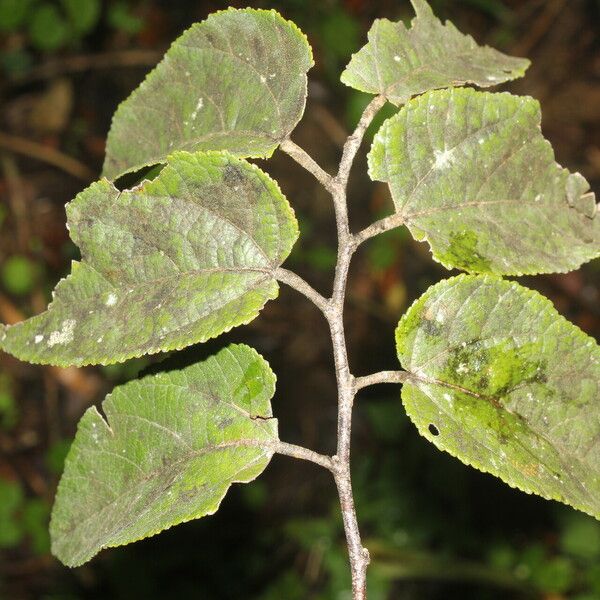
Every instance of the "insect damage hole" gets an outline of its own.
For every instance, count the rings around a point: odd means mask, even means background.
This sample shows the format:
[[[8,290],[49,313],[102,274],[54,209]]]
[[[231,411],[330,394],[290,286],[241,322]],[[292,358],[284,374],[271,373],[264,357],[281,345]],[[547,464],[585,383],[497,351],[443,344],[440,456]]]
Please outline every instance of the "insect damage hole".
[[[434,436],[438,436],[439,434],[440,433],[438,428],[432,423],[430,423],[428,427],[429,432]]]

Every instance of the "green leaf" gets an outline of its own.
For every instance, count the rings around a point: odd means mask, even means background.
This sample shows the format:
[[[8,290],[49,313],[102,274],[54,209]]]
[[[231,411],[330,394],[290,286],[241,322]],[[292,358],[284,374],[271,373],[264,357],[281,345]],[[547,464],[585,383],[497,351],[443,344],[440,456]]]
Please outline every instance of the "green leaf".
[[[79,34],[86,34],[96,26],[100,17],[101,8],[100,0],[62,0],[63,7],[75,31]]]
[[[48,525],[50,514],[50,507],[47,501],[41,498],[32,498],[25,503],[22,510],[22,525],[24,533],[29,536],[31,547],[34,553],[39,554],[44,554],[50,552],[50,541],[48,529]]]
[[[426,0],[411,0],[417,16],[408,30],[402,22],[393,23],[386,19],[376,19],[368,35],[369,41],[351,60],[341,77],[341,81],[350,87],[373,94],[382,94],[396,106],[406,102],[413,96],[433,89],[449,87],[472,83],[482,87],[490,87],[522,76],[530,63],[527,59],[511,57],[487,46],[478,46],[471,36],[462,34],[449,21],[445,25],[435,17]]]
[[[307,83],[306,73],[313,63],[311,50],[306,38],[294,24],[285,20],[274,10],[230,9],[212,14],[204,21],[191,27],[171,47],[162,61],[139,87],[116,111],[108,138],[104,174],[110,179],[145,166],[163,162],[171,150],[227,150],[241,157],[268,157],[296,126],[304,111]]]
[[[94,406],[88,409],[81,420],[58,488],[50,526],[53,553],[67,566],[77,566],[87,561],[102,549],[126,544],[154,535],[171,526],[216,512],[229,487],[235,482],[248,482],[256,478],[267,466],[273,453],[269,444],[277,440],[277,422],[272,416],[270,403],[275,387],[275,377],[265,360],[252,349],[242,345],[232,345],[204,361],[181,370],[149,376],[116,388],[102,404],[106,422]]]
[[[586,180],[578,173],[571,174],[556,163],[551,146],[540,131],[540,104],[532,98],[479,92],[469,89],[431,91],[411,101],[384,124],[375,139],[369,157],[370,177],[389,183],[396,210],[417,240],[428,240],[434,258],[448,268],[456,267],[467,271],[517,275],[569,271],[600,255],[600,222],[594,196]]]
[[[107,21],[109,25],[121,32],[124,32],[130,35],[134,35],[140,32],[144,26],[144,20],[134,13],[126,0],[122,0],[110,4],[107,11]]]
[[[169,157],[167,165],[155,179],[120,193],[107,179],[94,183],[66,207],[72,240],[81,248],[82,261],[73,263],[71,275],[59,283],[47,312],[0,331],[0,346],[6,351],[28,362],[60,365],[109,364],[146,354],[175,349],[206,340],[254,319],[267,301],[279,294],[274,272],[287,257],[298,235],[297,224],[291,208],[275,182],[254,165],[223,152],[194,153],[178,152]]]
[[[52,51],[57,49],[68,41],[70,31],[68,24],[61,14],[57,7],[49,3],[44,3],[35,7],[35,10],[29,22],[29,34],[33,45],[38,49],[44,51]]]
[[[563,530],[560,537],[560,546],[563,552],[582,560],[593,561],[597,564],[600,557],[600,523],[579,513],[567,513],[564,517]]]
[[[5,260],[0,269],[0,279],[4,288],[9,292],[16,295],[24,295],[30,293],[35,285],[39,270],[37,264],[25,256],[19,255],[13,255]]]
[[[598,518],[600,513],[600,349],[594,340],[558,314],[548,299],[515,283],[488,276],[461,275],[433,286],[413,305],[400,321],[396,334],[398,356],[404,368],[412,374],[411,381],[403,386],[402,399],[409,416],[424,437],[463,462],[499,477],[513,487],[563,502]]]
[[[23,491],[18,483],[0,478],[0,548],[10,548],[16,546],[21,542],[23,535],[23,530],[17,512],[22,506],[24,500]]]
[[[13,32],[23,25],[26,19],[33,0],[0,0],[0,31]]]

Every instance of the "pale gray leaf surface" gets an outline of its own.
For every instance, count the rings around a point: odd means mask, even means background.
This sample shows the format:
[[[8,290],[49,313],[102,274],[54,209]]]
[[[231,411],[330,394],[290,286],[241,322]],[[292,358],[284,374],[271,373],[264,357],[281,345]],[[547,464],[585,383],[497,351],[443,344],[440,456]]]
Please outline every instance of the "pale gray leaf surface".
[[[402,398],[407,412],[421,434],[437,446],[470,465],[499,477],[510,485],[525,491],[561,501],[600,519],[600,348],[594,340],[558,314],[548,299],[515,283],[490,276],[461,275],[435,285],[416,301],[401,320],[396,333],[397,350],[401,364],[411,375],[409,382],[402,387]]]
[[[529,60],[508,56],[488,46],[478,46],[470,35],[461,34],[450,21],[444,24],[436,18],[426,0],[411,0],[417,16],[408,30],[403,22],[392,22],[386,19],[376,19],[368,35],[369,41],[351,60],[341,77],[342,83],[364,92],[383,95],[396,106],[406,102],[413,96],[429,90],[472,83],[482,87],[489,87],[522,76],[529,65]]]
[[[209,339],[255,318],[264,304],[279,294],[274,272],[288,255],[298,235],[297,223],[291,208],[275,182],[257,167],[224,152],[190,153],[180,152],[169,157],[168,164],[154,180],[122,193],[105,179],[93,184],[67,206],[71,237],[82,251],[82,262],[73,263],[72,274],[57,285],[52,302],[44,313],[0,331],[0,348],[24,360],[61,366],[119,362],[132,357],[180,348]]]
[[[95,407],[89,408],[80,421],[57,492],[50,527],[53,553],[67,566],[77,566],[87,561],[102,549],[126,544],[154,535],[170,526],[215,513],[232,483],[253,481],[266,467],[273,453],[268,444],[277,440],[277,421],[272,418],[270,401],[275,390],[275,377],[265,360],[252,349],[242,345],[232,345],[204,361],[181,370],[145,377],[116,388],[102,403],[106,421]]]
[[[512,275],[569,271],[600,255],[600,223],[594,195],[585,179],[578,173],[571,174],[556,163],[551,145],[543,136],[540,129],[541,117],[539,103],[533,98],[480,92],[469,89],[454,89],[429,92],[411,101],[384,124],[376,136],[369,157],[369,171],[372,178],[389,183],[396,210],[417,240],[427,240],[435,259],[448,268]]]
[[[240,157],[268,157],[294,128],[304,112],[307,89],[307,72],[313,64],[312,52],[305,36],[293,23],[284,19],[274,10],[230,9],[210,14],[205,21],[195,24],[174,42],[162,61],[131,96],[121,104],[114,116],[107,142],[104,175],[110,179],[145,166],[163,162],[173,150],[227,150]]]

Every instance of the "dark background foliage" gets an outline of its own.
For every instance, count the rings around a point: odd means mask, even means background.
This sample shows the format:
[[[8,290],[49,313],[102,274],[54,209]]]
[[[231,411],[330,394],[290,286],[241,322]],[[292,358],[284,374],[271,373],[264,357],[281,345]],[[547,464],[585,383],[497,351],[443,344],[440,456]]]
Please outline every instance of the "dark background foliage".
[[[279,301],[270,303],[256,321],[217,340],[174,355],[161,355],[108,368],[60,369],[28,365],[0,355],[0,598],[8,600],[184,599],[350,599],[343,535],[332,481],[313,466],[277,456],[263,476],[250,485],[233,487],[216,516],[180,526],[132,546],[106,551],[83,568],[68,570],[51,557],[46,530],[50,507],[66,450],[85,407],[98,402],[114,385],[139,375],[196,361],[230,341],[247,341],[268,358],[279,377],[274,407],[285,440],[333,452],[336,411],[330,344],[322,317],[303,298],[284,288]],[[344,139],[369,98],[340,85],[338,77],[350,54],[362,45],[374,17],[411,18],[409,0],[288,0],[239,3],[175,0],[0,0],[0,320],[12,323],[44,309],[52,288],[78,255],[65,230],[64,204],[99,174],[111,115],[178,34],[212,11],[230,6],[274,7],[304,28],[316,53],[307,112],[293,138],[333,172]],[[359,519],[373,559],[369,582],[371,599],[530,598],[591,600],[600,598],[600,526],[596,521],[566,507],[523,494],[438,452],[419,436],[404,415],[396,387],[379,387],[360,393],[356,409],[353,470]],[[505,87],[516,93],[533,95],[542,102],[544,132],[554,145],[559,163],[583,173],[595,188],[600,180],[600,58],[597,30],[600,2],[593,0],[432,0],[435,11],[478,40],[534,61],[526,79]],[[414,298],[449,273],[431,260],[428,249],[399,230],[373,240],[358,254],[352,270],[346,319],[352,367],[356,374],[397,367],[392,334],[398,318]],[[259,161],[279,182],[296,210],[303,235],[288,264],[328,294],[335,257],[334,215],[329,197],[287,157],[278,151],[270,162]],[[523,283],[548,295],[562,313],[596,338],[600,336],[600,265],[597,261],[572,274],[522,279]],[[354,230],[385,214],[392,207],[385,187],[369,183],[363,157],[354,168],[350,201]]]

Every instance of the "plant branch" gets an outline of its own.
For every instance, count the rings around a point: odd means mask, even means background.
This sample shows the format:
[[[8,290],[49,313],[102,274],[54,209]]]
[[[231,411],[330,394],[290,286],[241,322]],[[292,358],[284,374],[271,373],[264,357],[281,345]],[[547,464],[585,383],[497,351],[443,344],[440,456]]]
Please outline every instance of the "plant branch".
[[[287,154],[306,170],[312,174],[328,191],[332,191],[333,187],[334,178],[318,165],[316,161],[303,149],[287,137],[280,145],[280,149]]]
[[[333,473],[335,470],[335,462],[332,457],[320,454],[307,448],[278,440],[249,438],[247,439],[239,439],[223,442],[213,447],[218,448],[254,447],[302,460],[308,461],[323,467]]]
[[[352,257],[359,243],[386,228],[376,224],[355,236],[350,232],[346,191],[351,168],[368,126],[386,101],[383,96],[377,96],[366,107],[355,130],[345,142],[337,175],[333,179],[302,149],[288,139],[284,140],[280,147],[302,166],[314,175],[332,195],[335,212],[338,243],[337,260],[331,299],[326,299],[317,292],[305,281],[294,273],[281,268],[276,270],[275,277],[300,292],[322,310],[330,327],[338,393],[337,450],[328,467],[333,473],[339,497],[351,568],[353,600],[366,600],[366,572],[370,560],[368,551],[362,544],[354,503],[351,479],[350,458],[353,401],[357,390],[368,384],[379,382],[381,373],[358,379],[359,385],[350,371],[344,325],[344,308],[348,275]],[[320,464],[329,458],[317,455]]]
[[[301,277],[295,273],[281,267],[275,270],[275,276],[277,280],[286,284],[303,295],[316,305],[325,315],[329,310],[329,301],[325,298]]]
[[[337,177],[337,179],[345,185],[347,182],[352,165],[357,152],[361,144],[365,133],[378,111],[382,108],[386,101],[385,97],[380,95],[375,97],[367,106],[364,111],[354,132],[348,138],[344,146]]]
[[[320,454],[307,448],[280,441],[278,441],[273,444],[272,448],[276,453],[311,462],[333,472],[334,468],[334,462],[331,457]]]
[[[344,308],[348,275],[351,261],[356,246],[353,236],[350,232],[349,225],[346,190],[351,167],[366,130],[374,117],[386,101],[381,95],[371,101],[363,113],[355,130],[346,141],[332,193],[335,212],[338,242],[337,261],[330,308],[326,315],[331,335],[338,392],[337,449],[334,459],[335,469],[334,473],[342,514],[350,561],[353,596],[354,600],[364,600],[366,596],[366,572],[370,560],[368,551],[362,544],[352,492],[350,460],[352,417],[353,402],[356,391],[354,378],[350,370],[348,358],[344,324]]]
[[[343,463],[349,463],[350,451],[351,417],[353,399],[355,394],[354,379],[349,368],[343,319],[347,280],[351,259],[356,249],[356,244],[349,230],[346,190],[350,169],[368,126],[385,102],[384,96],[377,96],[366,107],[355,130],[349,137],[345,144],[333,194],[338,234],[338,257],[331,301],[331,311],[328,317],[331,333],[339,393],[338,426],[338,459]]]
[[[358,246],[370,238],[398,227],[404,223],[403,217],[399,213],[395,213],[379,220],[354,235],[354,241],[356,248]]]
[[[410,373],[403,371],[382,371],[369,375],[355,378],[354,382],[356,391],[373,385],[386,383],[393,384],[399,384],[404,383],[410,379]]]

